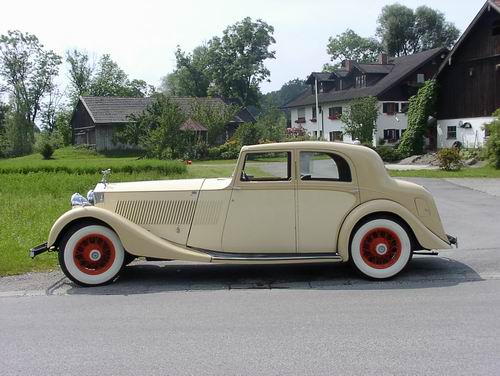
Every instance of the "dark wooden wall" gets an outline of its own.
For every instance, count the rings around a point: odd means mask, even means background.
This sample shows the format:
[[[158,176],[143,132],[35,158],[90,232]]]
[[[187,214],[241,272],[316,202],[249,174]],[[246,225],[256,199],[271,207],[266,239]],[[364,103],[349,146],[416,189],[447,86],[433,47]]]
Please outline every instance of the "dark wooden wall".
[[[483,14],[451,57],[451,65],[446,65],[438,76],[440,87],[438,103],[438,119],[448,119],[489,116],[500,106],[500,34],[493,35],[494,26],[500,22],[500,16],[493,8]]]

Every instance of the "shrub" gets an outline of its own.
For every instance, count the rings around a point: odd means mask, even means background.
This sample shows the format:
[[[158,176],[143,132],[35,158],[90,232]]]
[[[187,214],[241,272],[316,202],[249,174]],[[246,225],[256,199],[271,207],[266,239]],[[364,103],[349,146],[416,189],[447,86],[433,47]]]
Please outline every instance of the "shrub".
[[[54,148],[50,142],[48,141],[43,141],[40,146],[40,150],[39,151],[43,158],[43,159],[47,160],[51,158],[54,152]]]
[[[489,133],[489,136],[486,145],[485,153],[491,165],[493,165],[496,169],[500,169],[500,109],[497,109],[494,113],[495,119],[494,121],[486,125],[486,128]]]
[[[245,123],[240,125],[236,131],[234,136],[239,142],[240,146],[249,145],[253,145],[258,143],[260,136],[259,128],[253,123]]]
[[[186,154],[184,159],[188,159],[199,160],[207,158],[207,157],[209,153],[208,145],[204,142],[198,142],[193,145],[189,145],[187,149]]]
[[[437,157],[439,164],[440,168],[447,171],[458,170],[462,167],[462,162],[459,149],[455,148],[443,148],[437,153]]]
[[[212,147],[208,149],[208,159],[234,159],[238,158],[239,154],[240,148],[238,141],[232,139],[223,144],[218,147]]]
[[[383,161],[388,162],[393,162],[401,160],[401,156],[397,149],[397,148],[392,147],[388,146],[380,146],[374,149],[378,154],[379,154]]]

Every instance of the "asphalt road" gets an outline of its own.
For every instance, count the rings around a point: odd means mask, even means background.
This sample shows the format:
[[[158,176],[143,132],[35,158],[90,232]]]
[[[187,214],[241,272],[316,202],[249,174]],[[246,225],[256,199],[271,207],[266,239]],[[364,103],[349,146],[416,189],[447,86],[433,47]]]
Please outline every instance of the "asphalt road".
[[[0,278],[0,375],[63,375],[130,375],[147,374],[195,375],[250,374],[254,375],[409,374],[473,375],[500,374],[500,247],[498,243],[500,226],[500,182],[494,183],[411,179],[424,184],[434,195],[447,231],[459,237],[460,249],[442,252],[439,256],[415,256],[409,268],[400,276],[388,282],[370,282],[360,279],[344,265],[236,266],[177,263],[132,264],[118,282],[105,288],[77,288],[57,272]]]

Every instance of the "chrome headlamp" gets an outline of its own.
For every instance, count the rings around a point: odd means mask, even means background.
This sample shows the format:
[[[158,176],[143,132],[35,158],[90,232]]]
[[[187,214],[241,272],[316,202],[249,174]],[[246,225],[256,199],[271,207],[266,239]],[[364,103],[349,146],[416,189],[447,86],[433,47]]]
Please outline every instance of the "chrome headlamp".
[[[90,204],[88,200],[80,194],[78,193],[74,193],[71,197],[71,203],[72,207],[77,206],[89,206]]]
[[[87,194],[87,200],[91,205],[95,205],[94,190],[89,190]]]

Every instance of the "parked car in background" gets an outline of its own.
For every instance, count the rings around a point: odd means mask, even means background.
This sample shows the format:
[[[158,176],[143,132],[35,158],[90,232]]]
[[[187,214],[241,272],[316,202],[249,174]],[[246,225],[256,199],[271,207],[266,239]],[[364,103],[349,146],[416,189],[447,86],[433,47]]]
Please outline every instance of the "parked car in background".
[[[88,195],[87,199],[75,194],[72,199],[73,208],[59,218],[52,227],[47,242],[31,250],[32,257],[49,249],[58,251],[61,268],[72,281],[84,286],[100,285],[113,281],[125,265],[136,257],[199,262],[247,264],[339,262],[350,262],[359,273],[372,279],[386,279],[394,276],[403,270],[410,260],[414,251],[450,248],[456,239],[446,235],[433,199],[429,192],[419,185],[391,178],[388,174],[380,157],[371,148],[334,142],[292,142],[243,147],[231,178],[171,180],[119,183],[100,182]]]

